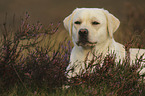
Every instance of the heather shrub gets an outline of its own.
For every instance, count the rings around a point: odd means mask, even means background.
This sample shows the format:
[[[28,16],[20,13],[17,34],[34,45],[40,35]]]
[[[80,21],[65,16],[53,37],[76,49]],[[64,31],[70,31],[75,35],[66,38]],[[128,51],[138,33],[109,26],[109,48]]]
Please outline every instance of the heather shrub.
[[[52,55],[53,56],[49,55],[48,56],[49,49],[37,48],[36,47],[36,51],[30,52],[26,58],[25,57],[26,64],[24,64],[25,74],[29,77],[30,81],[35,82],[35,86],[36,85],[40,87],[44,84],[50,89],[56,88],[57,87],[61,87],[64,83],[65,85],[66,80],[65,73],[65,69],[69,62],[69,53],[66,53],[64,54],[58,51],[54,51]]]
[[[136,63],[134,65],[130,65],[130,63],[128,63],[128,60],[122,61],[124,62],[118,62],[116,65],[115,59],[115,55],[113,54],[108,54],[105,58],[101,64],[103,65],[101,66],[100,67],[100,62],[98,63],[96,63],[94,62],[101,57],[100,56],[96,57],[95,58],[97,59],[92,59],[91,63],[89,64],[87,69],[90,69],[95,66],[94,72],[93,73],[89,70],[85,73],[84,73],[79,76],[74,77],[70,79],[69,84],[70,86],[75,87],[79,87],[86,88],[88,89],[84,89],[84,94],[88,94],[91,96],[98,95],[100,96],[100,94],[105,95],[110,95],[108,96],[117,95],[121,96],[132,95],[134,96],[139,95],[143,95],[145,90],[145,84],[142,82],[140,82],[138,81],[142,79],[142,76],[140,76],[138,71],[137,71],[140,66],[140,64],[142,61],[142,55],[141,57],[136,59]]]
[[[26,13],[26,16],[21,20],[21,24],[16,32],[12,32],[12,30],[8,30],[7,22],[3,24],[3,28],[1,32],[2,33],[0,47],[0,93],[2,93],[7,90],[7,91],[17,84],[23,86],[23,88],[29,92],[29,88],[35,88],[32,90],[36,90],[38,87],[40,88],[45,86],[49,90],[60,87],[66,82],[66,78],[64,73],[65,69],[68,64],[69,60],[70,48],[70,42],[66,39],[64,39],[63,43],[60,43],[60,44],[56,50],[53,49],[54,45],[51,44],[51,45],[44,48],[44,47],[38,45],[43,41],[44,42],[46,36],[48,35],[52,35],[56,33],[60,24],[59,22],[54,28],[53,24],[51,24],[46,28],[42,27],[44,26],[38,22],[37,23],[32,25],[30,24],[28,19],[31,17]],[[46,41],[50,43],[52,41]]]

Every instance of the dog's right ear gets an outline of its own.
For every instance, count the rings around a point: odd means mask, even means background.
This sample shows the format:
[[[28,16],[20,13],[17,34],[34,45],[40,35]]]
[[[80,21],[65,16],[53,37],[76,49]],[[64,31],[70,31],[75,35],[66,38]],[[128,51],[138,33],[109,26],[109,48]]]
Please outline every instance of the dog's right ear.
[[[66,28],[67,32],[68,30],[71,37],[72,29],[72,14],[71,14],[65,18],[63,22],[64,24],[65,30]]]
[[[64,26],[67,31],[69,31],[70,37],[72,33],[73,20],[74,15],[78,9],[77,7],[76,9],[72,12],[73,13],[68,16],[63,20]]]

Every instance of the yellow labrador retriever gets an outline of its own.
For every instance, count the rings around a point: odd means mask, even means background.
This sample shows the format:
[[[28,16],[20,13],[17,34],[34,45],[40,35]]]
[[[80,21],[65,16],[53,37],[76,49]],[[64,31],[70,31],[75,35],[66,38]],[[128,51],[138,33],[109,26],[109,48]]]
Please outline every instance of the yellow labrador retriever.
[[[69,16],[64,19],[64,25],[66,29],[67,30],[68,30],[70,35],[72,38],[74,45],[74,46],[71,53],[70,59],[70,63],[67,68],[68,74],[67,72],[68,78],[70,78],[81,74],[82,70],[85,70],[85,66],[84,62],[87,55],[88,56],[87,58],[89,59],[86,60],[91,60],[93,56],[91,53],[95,52],[96,57],[102,53],[104,57],[107,53],[115,52],[116,56],[116,61],[122,60],[125,59],[125,55],[126,53],[123,45],[115,41],[113,37],[113,33],[117,30],[120,24],[120,21],[114,16],[106,10],[98,8],[76,8]],[[136,54],[138,54],[138,57],[142,55],[145,51],[144,49],[136,49],[131,48],[130,51],[130,62],[134,62],[136,58]],[[141,70],[140,73],[141,74],[145,73],[145,68]],[[69,70],[73,68],[75,70],[71,71]],[[89,52],[89,56],[88,54]]]

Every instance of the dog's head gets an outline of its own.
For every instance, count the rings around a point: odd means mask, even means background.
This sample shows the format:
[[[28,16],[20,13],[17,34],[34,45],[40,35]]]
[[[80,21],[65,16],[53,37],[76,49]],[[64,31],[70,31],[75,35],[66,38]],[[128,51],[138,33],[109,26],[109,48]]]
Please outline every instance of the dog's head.
[[[73,42],[79,46],[86,47],[94,47],[98,42],[98,44],[103,42],[107,39],[109,38],[113,38],[113,33],[118,29],[120,22],[116,17],[111,14],[106,10],[97,8],[76,8],[69,16],[64,19],[64,25],[66,29],[67,30],[68,30],[70,35],[72,36]]]

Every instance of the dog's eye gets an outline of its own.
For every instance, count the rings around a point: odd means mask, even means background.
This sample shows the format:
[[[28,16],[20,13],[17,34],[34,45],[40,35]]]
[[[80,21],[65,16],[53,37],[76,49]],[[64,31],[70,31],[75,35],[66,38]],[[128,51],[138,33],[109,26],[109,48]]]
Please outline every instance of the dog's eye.
[[[99,22],[95,21],[91,23],[94,25],[96,25],[101,24]]]
[[[81,24],[81,22],[79,21],[77,21],[73,23],[77,24]]]

